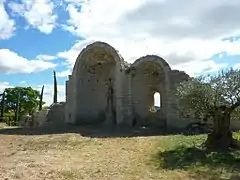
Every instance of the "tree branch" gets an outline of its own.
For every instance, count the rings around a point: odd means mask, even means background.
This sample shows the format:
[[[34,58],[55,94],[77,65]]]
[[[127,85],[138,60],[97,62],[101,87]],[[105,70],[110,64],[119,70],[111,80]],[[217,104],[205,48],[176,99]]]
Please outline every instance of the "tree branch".
[[[203,121],[206,121],[213,116],[214,112],[215,112],[216,106],[209,106],[209,109],[206,113],[203,118]]]
[[[238,99],[237,102],[232,105],[229,109],[230,113],[236,109],[236,108],[240,106],[240,99]]]

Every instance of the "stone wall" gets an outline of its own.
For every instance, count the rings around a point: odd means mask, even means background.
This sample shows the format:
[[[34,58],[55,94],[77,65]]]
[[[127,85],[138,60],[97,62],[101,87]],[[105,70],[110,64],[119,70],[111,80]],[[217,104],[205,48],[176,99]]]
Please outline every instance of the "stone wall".
[[[116,113],[109,119],[115,119],[117,124],[127,124],[132,125],[136,120],[138,124],[145,123],[156,124],[160,126],[173,125],[175,120],[179,118],[179,114],[178,110],[177,101],[175,94],[176,90],[175,85],[185,79],[187,75],[183,72],[171,69],[167,62],[158,56],[153,55],[149,55],[139,58],[132,64],[127,64],[114,48],[103,42],[96,42],[87,46],[79,55],[74,66],[72,75],[71,75],[66,83],[66,104],[65,121],[69,123],[85,123],[102,122],[109,118],[109,114],[106,109],[108,106],[106,96],[108,89],[108,81],[110,77],[113,81],[113,108]],[[150,112],[149,109],[153,104],[153,96],[155,92],[160,92],[162,104],[160,110],[155,113]]]
[[[122,74],[121,69],[122,65],[121,58],[113,48],[109,45],[105,43],[101,42],[96,42],[92,44],[87,46],[79,55],[75,64],[71,78],[71,83],[68,82],[68,89],[66,96],[68,96],[67,105],[67,114],[70,114],[72,120],[71,122],[78,123],[86,123],[101,122],[105,120],[108,115],[106,112],[108,106],[107,101],[107,94],[109,87],[110,81],[112,82],[113,90],[113,102],[111,106],[113,114],[113,119],[117,119],[122,122],[122,110],[121,106],[122,102]],[[70,123],[69,116],[66,116],[67,120],[66,121]]]
[[[170,87],[172,96],[171,94],[172,99],[173,98],[175,102],[175,106],[173,106],[173,111],[174,111],[178,114],[175,116],[185,118],[187,117],[182,116],[181,108],[180,108],[177,95],[176,96],[177,92],[177,89],[181,82],[188,80],[191,77],[183,71],[176,70],[172,70],[170,73],[171,82]],[[191,116],[191,118],[195,118],[193,117]]]
[[[48,124],[52,124],[57,125],[66,123],[65,122],[65,102],[58,102],[60,103],[55,103],[50,106],[48,112],[46,116],[46,121]]]
[[[51,104],[50,109],[42,109],[44,110],[34,112],[32,116],[28,115],[22,118],[21,121],[21,126],[30,127],[37,127],[48,126],[49,124],[54,125],[66,124],[65,117],[65,102],[61,102],[59,103]]]
[[[43,109],[45,110],[38,111],[33,114],[33,117],[34,127],[39,127],[43,125],[46,121],[47,119],[46,117],[49,111],[48,109]]]
[[[115,82],[115,78],[114,73],[115,69],[114,66],[109,65],[105,65],[95,70],[95,74],[90,74],[86,71],[82,71],[80,75],[83,78],[79,78],[80,83],[76,98],[77,98],[77,105],[78,109],[76,117],[81,121],[89,122],[101,120],[99,121],[104,121],[104,112],[107,106],[106,97],[105,99],[107,92],[108,88],[107,87],[109,78],[111,78],[114,84]],[[116,107],[116,96],[114,96],[114,107]],[[116,91],[115,86],[113,88],[115,92]],[[84,75],[82,74],[85,73]]]
[[[20,121],[20,126],[29,127],[27,128],[35,127],[39,127],[43,126],[46,122],[47,121],[47,117],[46,117],[48,113],[49,110],[48,109],[44,109],[44,110],[34,112],[33,115],[27,115],[23,117],[22,118]]]
[[[122,94],[121,100],[122,106],[122,114],[123,118],[122,122],[118,121],[120,123],[126,124],[128,125],[132,125],[134,120],[133,113],[132,96],[132,74],[128,71],[125,70],[122,74],[122,89],[121,96]]]
[[[144,57],[140,58],[133,63],[132,67],[133,69],[132,74],[133,72],[132,83],[132,100],[134,115],[137,122],[140,122],[140,124],[154,124],[160,126],[165,126],[167,119],[167,113],[169,109],[169,100],[167,95],[169,90],[168,91],[169,83],[168,72],[170,69],[169,65],[161,58],[157,56],[149,55]],[[155,113],[151,112],[150,108],[154,106],[154,93],[156,92],[160,93],[161,97],[161,106],[160,110]]]

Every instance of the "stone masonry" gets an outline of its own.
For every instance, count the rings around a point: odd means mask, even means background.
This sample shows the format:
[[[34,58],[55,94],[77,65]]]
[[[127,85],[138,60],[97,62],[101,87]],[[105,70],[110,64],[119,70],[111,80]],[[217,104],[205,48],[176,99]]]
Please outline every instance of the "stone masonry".
[[[173,70],[165,60],[158,56],[154,55],[149,55],[139,58],[132,64],[127,64],[113,47],[106,43],[97,41],[85,47],[77,58],[72,74],[66,83],[65,121],[68,123],[81,124],[100,122],[110,124],[126,124],[131,125],[135,124],[144,125],[149,125],[151,124],[162,127],[170,127],[181,123],[177,103],[177,99],[175,95],[176,91],[176,85],[182,81],[190,78],[187,74],[181,71]],[[160,93],[161,97],[161,108],[155,112],[149,111],[154,105],[154,92]]]

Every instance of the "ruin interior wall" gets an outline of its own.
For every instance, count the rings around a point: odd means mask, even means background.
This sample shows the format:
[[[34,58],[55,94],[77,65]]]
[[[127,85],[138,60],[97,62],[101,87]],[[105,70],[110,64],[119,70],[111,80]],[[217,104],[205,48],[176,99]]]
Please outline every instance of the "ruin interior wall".
[[[95,69],[95,70],[94,74],[89,73],[87,69],[87,65],[84,70],[83,68],[79,75],[78,84],[79,89],[78,89],[76,97],[77,99],[77,104],[76,106],[78,109],[76,116],[77,119],[81,119],[81,121],[94,121],[98,120],[102,121],[104,117],[104,112],[107,105],[106,103],[106,99],[107,87],[108,79],[111,78],[114,82],[115,80],[115,73],[114,75],[115,67],[112,65],[103,64],[105,65],[103,66]],[[116,99],[115,97],[113,103],[114,109],[116,106]],[[113,88],[115,92],[115,85]]]
[[[101,42],[95,42],[95,43],[88,45],[79,55],[75,64],[71,78],[71,83],[68,82],[69,86],[69,89],[67,93],[68,99],[66,111],[70,114],[74,122],[87,123],[91,123],[95,121],[103,121],[107,117],[106,110],[109,105],[108,93],[110,81],[111,81],[111,86],[114,92],[111,99],[112,99],[111,108],[115,117],[121,122],[122,116],[122,111],[121,106],[123,97],[121,96],[122,90],[121,64],[122,59],[113,48],[109,45],[105,43]],[[69,117],[66,114],[67,121],[71,121]]]

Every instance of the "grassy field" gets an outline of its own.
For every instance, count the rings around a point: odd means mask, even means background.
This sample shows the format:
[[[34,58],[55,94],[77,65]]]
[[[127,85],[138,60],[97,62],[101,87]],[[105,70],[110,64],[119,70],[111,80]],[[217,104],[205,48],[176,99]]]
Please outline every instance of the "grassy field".
[[[205,139],[206,135],[151,135],[142,136],[133,134],[124,136],[115,133],[115,136],[103,135],[98,131],[92,131],[88,135],[86,127],[83,134],[81,130],[65,133],[59,132],[55,133],[45,132],[40,133],[32,130],[9,130],[11,129],[0,130],[0,179],[10,180],[15,179],[28,180],[38,180],[42,179],[53,180],[57,179],[60,180],[120,180],[148,180],[153,179],[160,180],[188,180],[192,179],[205,180],[209,179],[214,180],[225,179],[240,180],[240,151],[229,152],[225,153],[217,152],[206,152],[198,148]]]

